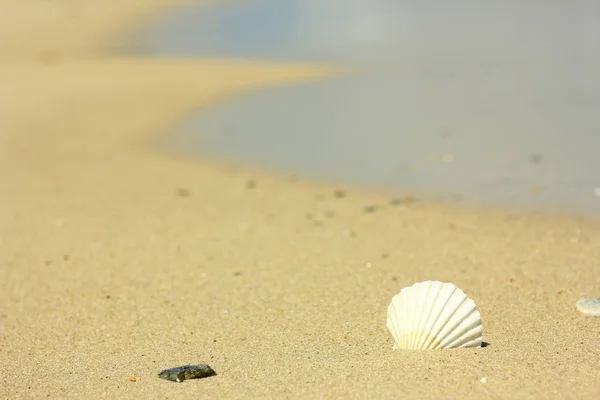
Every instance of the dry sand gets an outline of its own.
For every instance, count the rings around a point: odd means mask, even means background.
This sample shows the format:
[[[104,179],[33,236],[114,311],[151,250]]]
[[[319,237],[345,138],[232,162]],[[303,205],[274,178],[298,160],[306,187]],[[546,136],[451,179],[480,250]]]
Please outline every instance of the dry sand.
[[[0,0],[0,327],[0,398],[422,398],[600,398],[600,318],[585,317],[574,308],[578,298],[600,296],[600,223],[579,218],[453,207],[420,203],[391,206],[388,196],[345,188],[345,196],[335,196],[335,188],[164,153],[152,141],[165,132],[185,113],[243,89],[289,80],[316,77],[328,71],[323,68],[180,60],[133,59],[109,55],[118,35],[175,2],[171,0],[122,0],[118,2]],[[421,352],[392,351],[392,340],[385,327],[386,304],[400,288],[428,278],[454,282],[476,301],[484,319],[485,348]],[[176,384],[156,378],[159,370],[188,363],[210,363],[218,376]],[[368,205],[376,205],[375,212],[364,212]]]

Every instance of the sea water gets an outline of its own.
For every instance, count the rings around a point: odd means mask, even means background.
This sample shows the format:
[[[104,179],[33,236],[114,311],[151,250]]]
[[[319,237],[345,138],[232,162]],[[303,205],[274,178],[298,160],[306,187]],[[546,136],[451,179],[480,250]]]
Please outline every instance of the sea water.
[[[458,200],[483,204],[518,206],[533,209],[559,209],[600,215],[600,3],[591,0],[507,2],[416,0],[226,0],[182,9],[154,22],[143,34],[138,50],[164,56],[228,57],[287,62],[319,62],[356,68],[357,73],[318,82],[291,85],[257,91],[204,110],[185,122],[168,140],[168,145],[186,152],[242,163],[248,163],[313,179],[422,193],[437,199]]]

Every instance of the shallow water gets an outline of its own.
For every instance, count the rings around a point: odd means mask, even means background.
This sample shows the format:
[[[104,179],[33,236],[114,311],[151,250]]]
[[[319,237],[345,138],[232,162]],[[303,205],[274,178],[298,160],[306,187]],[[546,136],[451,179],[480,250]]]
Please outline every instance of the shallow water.
[[[559,1],[503,2],[496,5],[472,1],[446,2],[442,1],[358,0],[251,0],[221,2],[172,14],[156,22],[144,35],[139,50],[164,55],[205,55],[300,61],[325,61],[360,67],[353,76],[256,92],[199,112],[171,137],[168,144],[187,152],[254,164],[307,177],[345,183],[412,190],[441,199],[542,209],[562,209],[600,215],[600,197],[595,191],[600,183],[600,5],[593,1]]]

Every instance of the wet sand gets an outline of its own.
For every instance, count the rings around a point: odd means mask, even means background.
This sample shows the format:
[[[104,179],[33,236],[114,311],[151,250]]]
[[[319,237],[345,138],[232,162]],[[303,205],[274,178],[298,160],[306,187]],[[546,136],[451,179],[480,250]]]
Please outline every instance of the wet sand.
[[[592,399],[600,397],[600,319],[582,316],[574,306],[579,297],[599,297],[600,223],[566,215],[533,215],[508,211],[436,205],[407,199],[410,193],[380,194],[307,182],[207,160],[200,161],[164,151],[154,143],[185,115],[200,107],[256,87],[321,76],[330,71],[323,67],[195,60],[140,59],[109,55],[119,46],[118,36],[175,2],[130,0],[108,5],[91,2],[0,3],[0,201],[0,360],[0,396],[4,398],[479,398],[567,398]],[[425,279],[451,280],[475,300],[484,319],[485,348],[426,352],[392,351],[392,340],[385,327],[385,311],[391,297],[403,287]],[[207,363],[218,372],[214,377],[179,384],[158,379],[159,370],[191,363]]]

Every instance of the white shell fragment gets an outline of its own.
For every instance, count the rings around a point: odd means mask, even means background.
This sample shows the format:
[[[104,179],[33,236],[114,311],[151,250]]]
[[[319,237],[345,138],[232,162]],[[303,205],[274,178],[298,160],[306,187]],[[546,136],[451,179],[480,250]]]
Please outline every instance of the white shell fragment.
[[[584,314],[589,316],[593,316],[600,317],[600,299],[587,298],[583,298],[578,300],[576,304],[577,309]]]
[[[407,349],[440,349],[470,347],[481,347],[483,338],[482,320],[474,302],[462,290],[450,283],[444,283],[437,281],[427,281],[414,284],[401,290],[392,300],[388,308],[386,324],[394,339],[395,343],[394,348]]]

